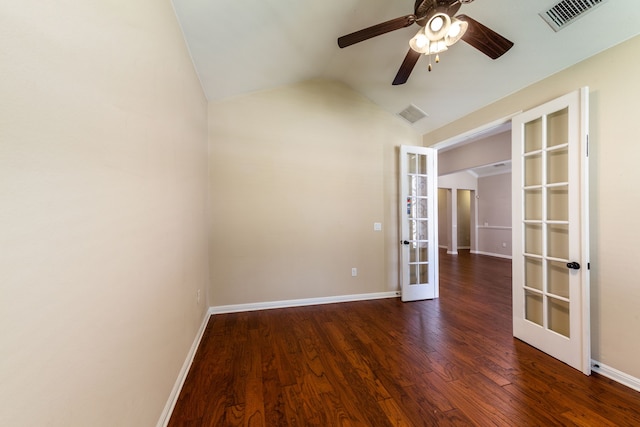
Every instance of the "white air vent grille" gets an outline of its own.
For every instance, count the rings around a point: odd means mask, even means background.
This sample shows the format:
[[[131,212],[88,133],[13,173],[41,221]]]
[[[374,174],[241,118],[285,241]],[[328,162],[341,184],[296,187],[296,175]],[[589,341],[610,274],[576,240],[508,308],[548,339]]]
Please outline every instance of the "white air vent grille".
[[[423,111],[416,106],[412,104],[406,108],[398,114],[400,116],[410,123],[412,124],[423,118],[427,117],[429,115]]]
[[[563,28],[585,14],[608,0],[562,0],[549,9],[539,14],[551,27],[556,32]]]

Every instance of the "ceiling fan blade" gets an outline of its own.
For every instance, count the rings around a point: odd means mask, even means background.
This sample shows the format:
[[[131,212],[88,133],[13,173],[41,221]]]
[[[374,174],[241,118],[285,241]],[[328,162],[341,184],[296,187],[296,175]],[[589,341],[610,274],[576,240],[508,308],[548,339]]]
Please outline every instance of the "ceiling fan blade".
[[[413,50],[414,49],[409,49],[407,54],[399,69],[397,74],[392,84],[395,85],[400,85],[406,83],[412,71],[421,55],[420,53]]]
[[[458,11],[461,8],[462,4],[458,2],[449,6],[447,10],[447,14],[451,17],[453,17]]]
[[[340,48],[343,48],[371,38],[405,27],[412,25],[416,20],[415,15],[409,15],[397,18],[372,26],[338,38],[338,44]]]
[[[508,51],[514,44],[514,43],[492,30],[475,20],[465,15],[459,15],[455,18],[468,22],[468,28],[466,32],[462,37],[462,40],[479,50],[494,60],[498,58]]]

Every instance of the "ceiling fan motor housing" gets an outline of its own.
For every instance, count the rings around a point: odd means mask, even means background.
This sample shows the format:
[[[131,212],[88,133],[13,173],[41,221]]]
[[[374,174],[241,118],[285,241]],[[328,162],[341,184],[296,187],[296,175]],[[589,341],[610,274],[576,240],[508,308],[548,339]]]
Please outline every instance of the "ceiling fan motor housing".
[[[459,10],[461,3],[466,3],[459,0],[417,0],[416,2],[415,9],[416,23],[421,26],[426,26],[433,16],[439,13],[445,14],[451,17]]]

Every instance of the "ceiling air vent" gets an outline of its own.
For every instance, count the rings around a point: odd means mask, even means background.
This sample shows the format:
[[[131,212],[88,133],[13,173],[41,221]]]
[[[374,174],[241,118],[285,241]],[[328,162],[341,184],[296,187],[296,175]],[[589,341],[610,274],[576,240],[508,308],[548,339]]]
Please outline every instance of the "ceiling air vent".
[[[412,104],[397,114],[412,124],[423,118],[427,117],[429,115],[423,111],[416,106]]]
[[[558,31],[601,4],[605,3],[609,0],[562,0],[547,10],[539,13],[542,18],[554,31]]]

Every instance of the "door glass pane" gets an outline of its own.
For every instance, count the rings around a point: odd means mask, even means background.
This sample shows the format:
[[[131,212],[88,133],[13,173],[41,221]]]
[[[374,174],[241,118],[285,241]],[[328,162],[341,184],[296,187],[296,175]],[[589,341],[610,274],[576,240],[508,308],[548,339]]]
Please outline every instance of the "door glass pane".
[[[541,225],[537,224],[525,224],[525,252],[529,254],[542,255],[542,229]]]
[[[569,240],[568,225],[554,224],[548,225],[548,256],[563,259],[568,259]]]
[[[566,298],[569,298],[569,270],[566,266],[566,263],[553,261],[549,261],[547,272],[548,279],[547,286],[549,293]]]
[[[412,211],[413,213],[412,217],[417,218],[427,218],[427,208],[428,200],[425,198],[419,198],[414,201],[415,205],[415,207]]]
[[[570,318],[569,303],[565,301],[552,298],[548,298],[548,328],[553,331],[563,335],[568,338],[570,337]]]
[[[407,173],[412,174],[418,173],[417,172],[417,167],[416,154],[408,153],[407,156]]]
[[[408,269],[409,267],[409,284],[411,285],[415,285],[419,283],[418,280],[418,265],[416,264],[409,264]]]
[[[410,220],[408,224],[409,228],[409,240],[413,241],[417,240],[418,235],[418,231],[417,230],[418,226],[417,221],[413,220]]]
[[[526,153],[542,149],[542,120],[543,119],[539,118],[535,120],[525,124],[524,140],[524,152]]]
[[[540,294],[525,290],[525,319],[533,322],[543,327],[543,308],[542,297]]]
[[[409,267],[410,272],[409,283],[411,285],[423,285],[428,284],[428,271],[429,267],[428,263],[416,263],[414,264],[410,264]]]
[[[420,279],[420,283],[423,284],[427,284],[429,283],[428,276],[428,264],[423,263],[418,265],[419,269]]]
[[[543,278],[542,267],[542,260],[528,257],[525,257],[525,286],[536,289],[541,290],[543,289],[542,278]]]
[[[568,107],[566,108],[555,112],[547,116],[547,147],[550,147],[568,143]]]
[[[532,190],[525,190],[524,196],[525,212],[525,220],[542,220],[542,208],[543,210],[542,201],[542,191],[539,189],[534,189]]]
[[[414,241],[420,240],[424,241],[428,240],[428,220],[409,220],[409,240]]]
[[[567,147],[562,149],[552,150],[547,153],[547,183],[551,184],[568,182],[568,151]]]
[[[427,174],[427,156],[425,155],[417,155],[418,157],[418,168],[417,173],[422,174]]]
[[[409,195],[416,196],[420,196],[427,197],[427,177],[423,176],[410,175],[407,177],[408,183]]]
[[[429,261],[428,250],[428,243],[426,242],[420,242],[418,245],[418,261],[421,262],[427,262]]]
[[[568,186],[563,186],[561,187],[553,187],[548,189],[547,194],[547,220],[564,221],[568,221]]]
[[[411,245],[410,252],[410,263],[424,262],[429,262],[428,253],[428,242],[415,242]]]
[[[539,153],[534,155],[524,157],[524,168],[525,180],[524,185],[527,186],[542,185],[542,157]]]

